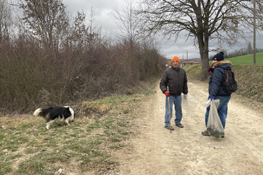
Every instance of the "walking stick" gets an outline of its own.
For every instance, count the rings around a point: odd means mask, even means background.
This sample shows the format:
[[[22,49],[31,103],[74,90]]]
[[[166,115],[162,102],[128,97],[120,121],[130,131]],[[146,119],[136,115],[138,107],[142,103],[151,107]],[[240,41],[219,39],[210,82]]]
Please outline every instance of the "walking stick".
[[[170,102],[169,98],[170,94],[169,95],[167,98],[168,98],[168,102],[169,114],[169,122],[170,134],[171,132],[171,121],[170,123],[171,118],[170,113],[171,115],[170,110]],[[169,86],[168,88],[168,93],[169,91]]]

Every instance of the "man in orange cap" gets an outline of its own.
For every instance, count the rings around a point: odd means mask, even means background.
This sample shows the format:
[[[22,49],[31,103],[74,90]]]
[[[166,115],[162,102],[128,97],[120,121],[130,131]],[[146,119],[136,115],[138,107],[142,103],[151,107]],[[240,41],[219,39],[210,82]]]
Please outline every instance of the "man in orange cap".
[[[165,110],[166,108],[165,117],[165,128],[174,130],[174,128],[170,127],[169,116],[169,107],[167,107],[170,106],[171,116],[172,119],[172,111],[173,103],[175,106],[175,125],[183,129],[183,125],[181,124],[182,116],[182,105],[181,107],[182,100],[181,93],[183,93],[186,99],[188,93],[187,78],[185,70],[179,67],[180,63],[180,59],[176,56],[171,60],[171,68],[167,69],[164,73],[160,82],[160,87],[161,91],[165,94],[166,98],[166,103]],[[171,105],[168,105],[168,97],[169,99],[169,104]],[[169,90],[167,88],[168,86]]]

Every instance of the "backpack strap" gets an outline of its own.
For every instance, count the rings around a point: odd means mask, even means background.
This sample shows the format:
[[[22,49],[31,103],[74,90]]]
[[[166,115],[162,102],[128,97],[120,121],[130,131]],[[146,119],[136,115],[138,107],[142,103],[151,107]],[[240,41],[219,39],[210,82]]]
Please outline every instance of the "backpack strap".
[[[228,77],[229,79],[228,75],[228,72],[232,70],[227,69],[226,72],[226,82],[228,82]]]

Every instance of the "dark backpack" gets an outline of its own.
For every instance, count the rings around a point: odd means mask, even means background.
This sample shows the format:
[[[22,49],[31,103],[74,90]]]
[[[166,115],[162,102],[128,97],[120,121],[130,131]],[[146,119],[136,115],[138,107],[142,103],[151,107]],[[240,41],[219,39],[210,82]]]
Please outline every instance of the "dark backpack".
[[[232,69],[228,69],[228,71],[226,68],[225,73],[225,78],[223,84],[222,83],[223,87],[224,91],[225,91],[231,94],[232,93],[236,91],[237,89],[237,83],[234,77],[234,73],[230,70]]]

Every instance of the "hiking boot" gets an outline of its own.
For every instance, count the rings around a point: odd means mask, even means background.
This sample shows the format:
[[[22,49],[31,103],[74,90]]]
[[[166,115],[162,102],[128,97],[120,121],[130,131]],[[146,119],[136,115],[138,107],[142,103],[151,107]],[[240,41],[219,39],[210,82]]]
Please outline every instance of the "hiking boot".
[[[174,129],[171,125],[171,129],[170,126],[165,126],[166,129],[171,130],[169,129],[174,130]]]
[[[175,125],[179,127],[181,128],[185,127],[180,123]]]
[[[205,136],[211,136],[209,132],[206,130],[202,132],[202,135]]]

